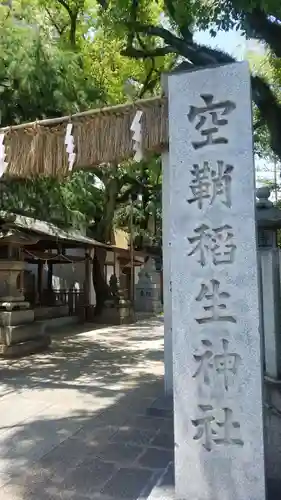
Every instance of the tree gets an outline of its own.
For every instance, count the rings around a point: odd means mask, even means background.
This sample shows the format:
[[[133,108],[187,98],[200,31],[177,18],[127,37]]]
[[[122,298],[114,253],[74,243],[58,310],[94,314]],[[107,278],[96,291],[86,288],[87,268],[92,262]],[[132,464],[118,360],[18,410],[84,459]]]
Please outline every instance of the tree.
[[[14,12],[2,10],[1,24],[3,28],[0,35],[3,45],[3,60],[0,69],[0,78],[3,84],[1,106],[3,124],[9,124],[72,113],[105,104],[114,104],[126,101],[133,97],[128,96],[125,83],[132,79],[143,92],[156,92],[155,85],[150,90],[146,83],[146,72],[152,74],[147,64],[120,55],[116,49],[121,50],[123,43],[122,39],[103,31],[94,18],[95,8],[92,2],[33,0],[29,2],[15,2]],[[25,215],[44,219],[64,227],[75,226],[90,226],[94,229],[93,236],[101,242],[110,243],[113,225],[121,223],[121,218],[115,215],[120,203],[125,207],[129,197],[130,185],[134,191],[143,187],[134,174],[132,166],[108,165],[94,169],[91,173],[83,172],[76,172],[69,178],[62,182],[52,179],[35,179],[16,182],[7,181],[5,188],[1,195],[1,204],[4,209]],[[97,298],[97,314],[101,311],[104,301],[108,296],[108,289],[103,272],[106,253],[104,249],[98,249],[95,254],[93,269],[93,281]],[[140,224],[144,228],[148,219],[146,208],[142,212],[146,215]],[[102,188],[97,187],[96,178],[99,178]],[[144,206],[149,197],[144,196]],[[112,59],[113,49],[117,56]]]
[[[263,42],[268,46],[274,60],[278,61],[281,56],[281,9],[280,2],[276,0],[167,0],[157,4],[163,15],[158,17],[158,22],[150,22],[155,4],[146,0],[110,0],[106,3],[102,0],[100,3],[104,18],[107,24],[111,18],[111,30],[116,26],[117,32],[123,31],[126,35],[126,48],[121,52],[131,58],[142,59],[157,59],[171,53],[177,56],[174,62],[181,63],[183,68],[189,68],[193,66],[206,66],[213,64],[234,62],[234,58],[220,50],[216,50],[194,43],[193,34],[195,28],[208,29],[214,37],[218,29],[228,30],[232,28],[242,29],[247,37],[254,37]],[[258,113],[256,128],[267,126],[271,148],[276,156],[281,160],[281,107],[274,89],[261,76],[253,75],[252,80],[253,99],[257,107]]]
[[[151,250],[153,248],[161,252],[162,236],[162,179],[161,158],[157,156],[147,161],[143,161],[138,164],[131,163],[128,167],[128,174],[119,197],[119,206],[115,215],[115,219],[118,225],[130,232],[130,222],[131,210],[133,210],[133,218],[134,240],[135,247],[141,249],[148,248]],[[131,203],[127,203],[130,199]]]
[[[2,125],[11,125],[15,123],[34,120],[47,117],[55,117],[64,114],[70,114],[103,104],[105,100],[103,89],[98,86],[93,75],[87,75],[85,71],[81,71],[81,63],[79,54],[74,53],[67,49],[62,49],[44,34],[25,26],[15,26],[11,19],[6,19],[0,26],[1,59],[0,64],[0,90],[1,94],[0,109],[2,120]]]

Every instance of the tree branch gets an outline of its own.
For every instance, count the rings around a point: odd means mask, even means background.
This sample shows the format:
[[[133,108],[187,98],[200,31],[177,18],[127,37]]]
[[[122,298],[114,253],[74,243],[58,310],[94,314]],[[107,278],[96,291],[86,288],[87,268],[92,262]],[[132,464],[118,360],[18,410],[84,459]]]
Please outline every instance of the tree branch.
[[[57,0],[58,3],[64,7],[67,11],[70,17],[71,17],[72,13],[72,11],[69,5],[66,0]]]
[[[179,54],[197,65],[203,65],[233,62],[236,60],[228,54],[221,51],[216,50],[187,41],[174,35],[169,31],[161,27],[150,25],[145,25],[137,23],[132,27],[136,32],[143,33],[149,36],[154,36],[162,38],[168,46],[174,48],[174,52]]]
[[[245,14],[246,22],[250,28],[255,34],[257,36],[265,41],[275,53],[277,57],[281,57],[281,25],[271,20],[270,19],[267,13],[260,8],[255,8],[250,12]]]
[[[70,6],[67,2],[66,0],[57,0],[67,11],[69,15],[70,21],[69,41],[72,46],[75,47],[76,43],[76,37],[77,19],[79,10],[79,6],[76,6],[74,10],[72,10]]]
[[[252,77],[251,82],[252,80],[253,99],[259,110],[262,119],[266,124],[268,128],[270,135],[270,141],[271,147],[275,154],[281,159],[281,143],[280,139],[281,133],[281,107],[276,98],[269,85],[263,81],[260,77]]]
[[[122,55],[136,59],[141,59],[152,58],[169,54],[174,53],[176,52],[174,48],[170,46],[165,46],[167,47],[160,47],[152,51],[145,51],[137,49],[133,47],[127,47],[125,50],[121,51],[121,55]]]
[[[62,35],[65,30],[67,26],[67,24],[66,24],[62,27],[59,26],[55,20],[53,16],[49,10],[47,6],[45,6],[45,9],[50,20],[53,25],[58,32],[60,36]]]
[[[176,9],[173,0],[164,0],[164,3],[168,13],[172,20],[176,25],[178,25],[181,36],[185,39],[183,40],[191,42],[193,41],[193,36],[189,28],[189,23],[187,22],[179,24],[179,20],[176,15]]]

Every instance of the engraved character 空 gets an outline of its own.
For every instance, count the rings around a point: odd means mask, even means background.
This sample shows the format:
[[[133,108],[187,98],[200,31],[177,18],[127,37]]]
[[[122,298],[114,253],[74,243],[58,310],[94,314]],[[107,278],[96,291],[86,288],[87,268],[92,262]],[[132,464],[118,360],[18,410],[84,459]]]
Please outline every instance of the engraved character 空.
[[[192,192],[193,197],[188,199],[188,203],[192,203],[197,202],[199,210],[203,208],[203,201],[208,198],[211,206],[217,198],[220,198],[221,202],[230,208],[232,203],[231,198],[231,185],[232,179],[231,174],[233,170],[233,166],[228,164],[225,165],[223,161],[217,161],[217,169],[211,168],[208,161],[204,161],[202,168],[199,164],[194,164],[191,173],[193,177],[190,184],[190,188]]]
[[[203,140],[192,142],[194,149],[198,149],[208,145],[227,144],[229,140],[225,137],[219,135],[219,127],[222,127],[228,124],[228,120],[224,117],[231,113],[236,107],[235,103],[229,100],[213,102],[214,98],[213,94],[202,94],[201,97],[206,105],[200,107],[194,106],[190,106],[190,110],[188,114],[188,118],[191,124],[197,119],[196,130],[200,131]],[[208,115],[211,117],[211,126],[205,127]]]

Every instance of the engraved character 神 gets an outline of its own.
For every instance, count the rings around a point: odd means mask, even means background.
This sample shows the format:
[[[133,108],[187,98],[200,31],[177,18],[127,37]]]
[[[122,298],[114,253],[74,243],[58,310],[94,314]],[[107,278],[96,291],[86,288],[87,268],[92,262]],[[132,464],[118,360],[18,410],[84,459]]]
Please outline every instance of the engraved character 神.
[[[198,253],[199,257],[198,261],[203,268],[207,263],[207,257],[210,253],[214,265],[232,263],[234,262],[236,247],[233,240],[234,238],[232,227],[227,224],[221,227],[211,229],[205,224],[203,224],[194,230],[195,236],[191,237],[188,237],[188,241],[192,244],[196,243],[190,252],[189,251],[188,257]]]
[[[196,202],[198,203],[198,208],[202,210],[204,199],[209,199],[211,206],[218,196],[227,207],[231,207],[231,185],[232,179],[231,174],[234,167],[228,164],[224,165],[224,161],[217,161],[217,169],[211,168],[208,161],[204,161],[202,167],[195,163],[191,172],[193,178],[190,184],[190,188],[194,197],[187,200],[189,204]]]
[[[230,445],[232,444],[243,447],[244,443],[239,434],[240,424],[238,421],[234,421],[233,416],[233,411],[229,408],[223,408],[219,411],[214,409],[211,405],[199,405],[198,407],[203,415],[196,419],[192,420],[193,426],[197,428],[197,432],[194,436],[193,439],[197,441],[202,441],[203,446],[207,451],[211,451],[213,447],[213,444],[220,445]],[[219,414],[223,417],[215,416]]]
[[[229,390],[230,382],[229,378],[231,374],[236,374],[241,358],[240,354],[228,352],[229,341],[222,338],[223,352],[218,354],[214,354],[213,349],[213,344],[208,340],[202,340],[202,344],[206,350],[201,354],[194,354],[193,356],[195,360],[199,365],[192,378],[202,377],[203,381],[206,385],[210,385],[211,377],[216,373],[223,376],[224,382],[224,386],[227,392]]]
[[[236,104],[229,100],[213,103],[214,97],[212,94],[201,94],[201,97],[206,105],[200,107],[194,106],[190,106],[190,110],[188,114],[188,120],[192,123],[198,118],[196,126],[195,125],[196,130],[200,131],[204,140],[197,142],[192,142],[194,149],[198,149],[207,145],[226,144],[228,143],[228,139],[218,135],[219,128],[228,124],[228,120],[224,117],[231,113],[236,108]],[[205,127],[208,115],[209,114],[211,118],[211,127]]]
[[[236,323],[236,319],[231,315],[223,313],[227,308],[225,301],[230,298],[230,294],[227,292],[220,292],[220,282],[215,279],[211,279],[210,284],[202,283],[200,292],[195,300],[200,302],[204,299],[209,305],[203,306],[204,310],[210,314],[207,316],[200,318],[196,318],[196,320],[199,324],[203,324],[211,322],[227,322]]]
[[[214,355],[214,365],[216,370],[218,374],[222,374],[224,378],[224,386],[227,392],[229,388],[229,374],[231,373],[235,375],[237,373],[237,369],[241,361],[241,357],[238,353],[228,352],[228,348],[229,344],[228,340],[222,338],[223,353]]]
[[[211,349],[212,347],[212,343],[208,340],[202,340],[202,343],[205,348],[205,350],[202,355],[194,354],[193,356],[195,360],[199,365],[196,371],[193,376],[193,378],[196,378],[202,376],[203,380],[206,385],[210,385],[210,373],[213,369],[213,353]]]

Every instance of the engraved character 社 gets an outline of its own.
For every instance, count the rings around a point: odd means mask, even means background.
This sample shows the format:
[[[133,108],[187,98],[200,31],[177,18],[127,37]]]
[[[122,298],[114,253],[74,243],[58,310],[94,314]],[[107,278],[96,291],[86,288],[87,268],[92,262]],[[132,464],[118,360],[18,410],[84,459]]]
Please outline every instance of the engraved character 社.
[[[230,297],[229,293],[224,291],[220,291],[220,282],[215,279],[211,279],[209,284],[203,283],[201,285],[201,289],[196,299],[197,302],[204,300],[207,305],[204,305],[203,308],[208,315],[195,319],[200,324],[205,324],[211,322],[227,322],[236,323],[236,319],[230,314],[226,312],[227,307],[225,303]]]
[[[189,257],[198,253],[199,257],[198,261],[203,268],[207,263],[207,258],[210,253],[213,265],[232,263],[234,262],[236,247],[233,240],[234,236],[232,228],[227,224],[221,227],[211,229],[205,224],[203,224],[194,230],[195,236],[191,237],[188,237],[188,241],[194,245],[188,255]]]
[[[193,177],[190,184],[190,188],[194,197],[187,199],[188,203],[192,203],[197,202],[199,210],[203,208],[203,203],[205,199],[209,199],[211,206],[217,198],[220,198],[221,202],[230,208],[231,206],[231,185],[232,179],[231,174],[234,167],[221,161],[217,161],[217,168],[211,168],[211,167],[208,161],[204,161],[202,166],[194,164],[191,173]]]
[[[208,451],[212,450],[214,444],[219,445],[229,445],[233,444],[239,446],[243,446],[244,442],[240,437],[240,424],[238,421],[234,421],[233,416],[233,411],[229,408],[225,407],[218,411],[214,409],[212,405],[201,405],[197,405],[202,415],[197,418],[192,420],[192,425],[197,428],[197,431],[193,438],[196,441],[201,441],[204,448]]]
[[[227,138],[219,135],[219,127],[222,127],[228,124],[228,120],[224,117],[231,113],[236,107],[235,103],[229,100],[213,102],[214,98],[213,94],[202,94],[201,97],[205,103],[202,107],[190,106],[190,110],[188,114],[188,119],[192,124],[197,118],[196,130],[200,131],[203,140],[192,142],[194,149],[198,149],[207,145],[226,144],[228,143]],[[211,119],[210,127],[206,123],[209,116]]]
[[[215,373],[223,376],[225,390],[228,391],[230,384],[230,376],[236,375],[239,364],[241,361],[241,357],[239,354],[227,351],[229,343],[227,339],[222,339],[223,352],[214,355],[212,342],[208,340],[202,340],[202,344],[205,349],[201,354],[194,354],[193,356],[198,365],[198,367],[193,376],[193,378],[201,378],[206,385],[210,385],[211,379]]]

